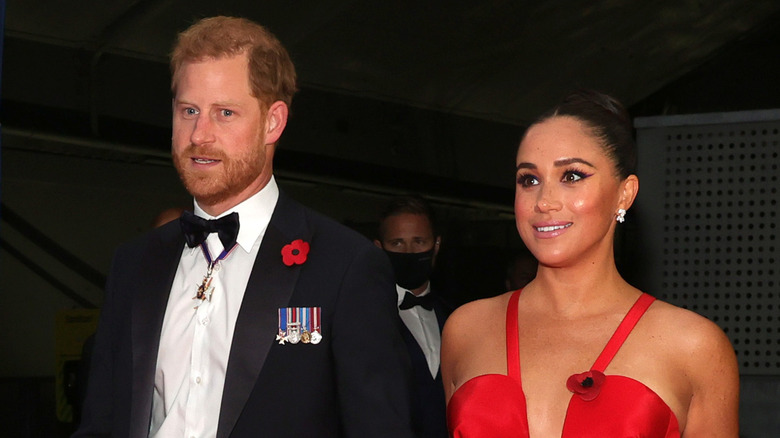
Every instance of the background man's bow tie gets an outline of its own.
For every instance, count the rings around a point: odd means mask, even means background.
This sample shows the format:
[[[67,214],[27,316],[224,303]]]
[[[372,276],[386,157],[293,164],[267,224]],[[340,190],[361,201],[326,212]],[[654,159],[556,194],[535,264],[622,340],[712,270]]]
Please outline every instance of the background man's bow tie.
[[[429,294],[422,296],[416,296],[410,292],[406,292],[402,302],[399,307],[402,310],[410,309],[416,306],[420,306],[427,310],[433,310],[433,296]]]
[[[210,233],[218,233],[218,236],[223,245],[224,250],[229,251],[235,245],[239,229],[239,218],[238,213],[234,212],[221,218],[213,220],[209,220],[199,217],[188,211],[185,211],[180,218],[180,224],[188,246],[192,249],[204,242]]]

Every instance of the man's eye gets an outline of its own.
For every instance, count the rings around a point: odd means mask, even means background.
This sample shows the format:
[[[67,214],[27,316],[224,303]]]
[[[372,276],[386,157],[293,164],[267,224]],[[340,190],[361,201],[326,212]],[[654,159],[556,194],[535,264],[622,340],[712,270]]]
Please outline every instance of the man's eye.
[[[198,113],[198,111],[196,109],[192,108],[186,108],[184,111],[186,115],[190,116],[199,114]]]
[[[229,117],[233,115],[235,113],[231,110],[227,109],[223,109],[221,112],[224,117]]]

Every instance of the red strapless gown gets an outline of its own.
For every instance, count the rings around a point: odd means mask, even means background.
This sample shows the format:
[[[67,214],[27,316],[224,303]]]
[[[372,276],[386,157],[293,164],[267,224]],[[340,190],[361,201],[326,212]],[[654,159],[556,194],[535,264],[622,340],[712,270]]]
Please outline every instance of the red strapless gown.
[[[634,327],[655,298],[644,293],[629,311],[588,373],[582,375],[572,383],[579,394],[573,394],[568,406],[562,434],[562,438],[609,437],[680,438],[680,434],[677,419],[666,403],[654,392],[642,383],[629,377],[602,374]],[[448,426],[453,438],[480,438],[529,437],[525,395],[521,386],[517,314],[519,290],[510,297],[507,313],[507,367],[509,375],[489,374],[475,377],[466,382],[453,394],[447,408]],[[593,376],[589,382],[578,383],[589,376]],[[562,385],[568,382],[558,382]]]

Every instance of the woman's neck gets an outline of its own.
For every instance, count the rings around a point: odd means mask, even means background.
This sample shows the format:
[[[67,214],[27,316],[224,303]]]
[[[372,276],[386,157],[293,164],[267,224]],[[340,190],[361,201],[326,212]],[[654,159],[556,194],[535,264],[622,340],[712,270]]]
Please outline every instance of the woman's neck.
[[[548,312],[561,318],[575,318],[604,311],[620,304],[625,300],[630,301],[635,299],[638,291],[627,283],[620,275],[613,263],[581,263],[575,266],[559,267],[546,266],[540,263],[536,278],[524,290],[523,295],[539,306],[540,311]]]

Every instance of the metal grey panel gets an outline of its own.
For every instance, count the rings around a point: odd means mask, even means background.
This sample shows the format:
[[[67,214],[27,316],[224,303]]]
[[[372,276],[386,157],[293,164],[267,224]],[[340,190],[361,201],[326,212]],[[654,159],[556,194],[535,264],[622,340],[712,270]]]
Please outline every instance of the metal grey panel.
[[[737,353],[741,374],[780,375],[780,267],[778,261],[778,171],[780,147],[780,111],[763,111],[691,116],[688,124],[681,116],[670,117],[666,126],[663,118],[637,119],[641,189],[637,202],[641,239],[646,248],[641,269],[645,287],[660,298],[704,315],[720,325],[729,336]]]

